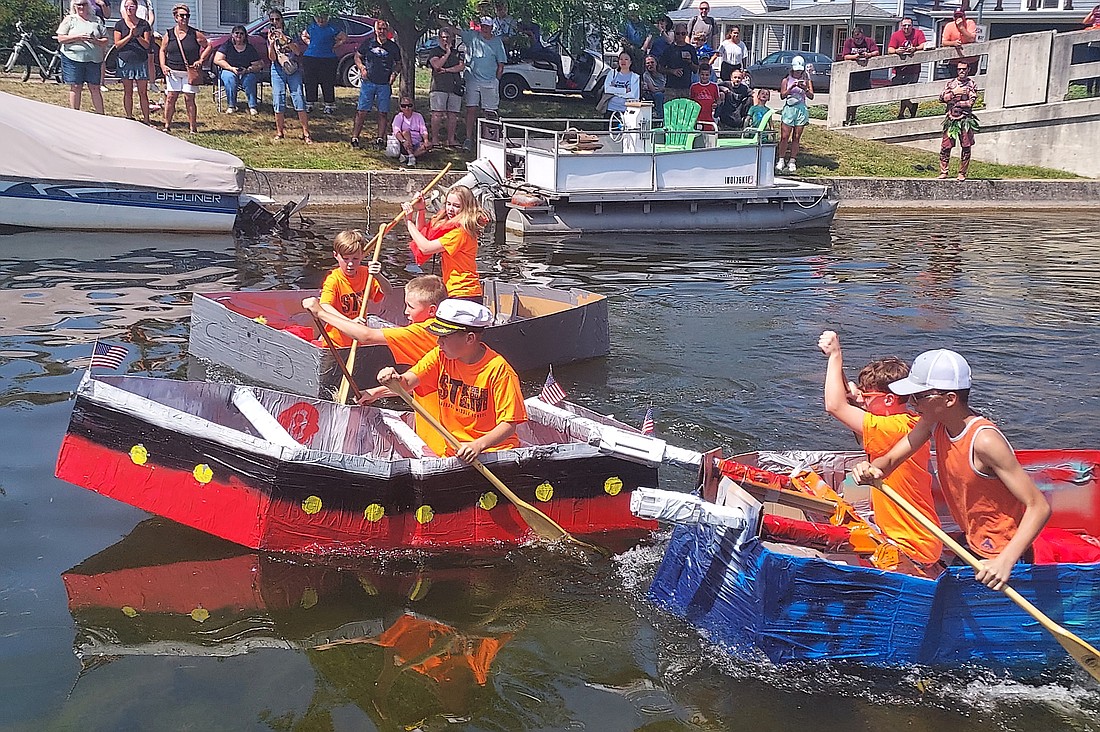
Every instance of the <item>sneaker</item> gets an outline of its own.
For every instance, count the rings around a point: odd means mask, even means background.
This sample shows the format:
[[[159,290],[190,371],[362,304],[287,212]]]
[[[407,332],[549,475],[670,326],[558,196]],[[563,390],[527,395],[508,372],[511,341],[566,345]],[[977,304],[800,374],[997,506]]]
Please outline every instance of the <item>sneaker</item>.
[[[398,159],[399,164],[405,164],[407,159],[406,155],[402,154],[399,154]]]
[[[794,159],[791,159],[788,163],[787,172],[792,173],[797,172],[796,164]]]
[[[785,160],[779,159],[776,164],[775,168],[776,172],[782,173],[785,169]]]
[[[413,167],[416,163],[416,157],[410,154],[407,158],[406,163],[408,167]],[[962,178],[960,175],[960,181]]]
[[[233,114],[237,111],[235,107],[227,107],[225,111],[225,114]]]
[[[312,113],[314,110],[314,104],[312,103],[307,103],[306,108],[307,113]]]
[[[249,112],[248,112],[250,116],[257,116],[259,113],[257,108],[249,108]]]
[[[467,138],[462,145],[462,149],[467,152],[472,151],[473,147],[473,142],[471,138]]]
[[[334,105],[326,104],[323,109],[323,114],[327,115],[331,115],[335,113],[336,109]]]
[[[360,137],[352,137],[350,140],[350,144],[351,148],[356,149],[360,148]]]
[[[377,137],[374,142],[374,146],[380,149],[384,149],[386,146],[386,142],[381,137]]]

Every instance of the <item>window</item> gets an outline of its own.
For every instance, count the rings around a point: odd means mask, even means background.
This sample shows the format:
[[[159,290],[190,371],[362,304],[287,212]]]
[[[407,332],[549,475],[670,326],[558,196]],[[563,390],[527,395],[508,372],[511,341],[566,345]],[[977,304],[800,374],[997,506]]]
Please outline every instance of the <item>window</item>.
[[[219,0],[219,23],[223,26],[229,26],[248,23],[250,14],[250,3],[246,0]]]

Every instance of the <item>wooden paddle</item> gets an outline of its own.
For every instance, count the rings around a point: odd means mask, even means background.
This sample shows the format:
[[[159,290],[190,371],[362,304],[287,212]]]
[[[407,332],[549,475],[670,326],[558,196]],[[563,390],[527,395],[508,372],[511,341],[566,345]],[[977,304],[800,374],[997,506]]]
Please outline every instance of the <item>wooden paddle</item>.
[[[549,541],[567,541],[603,555],[608,553],[598,548],[575,538],[552,519],[532,505],[521,499],[502,482],[478,459],[474,459],[472,464],[480,473],[516,507],[521,517],[538,536]],[[429,423],[446,441],[453,449],[458,450],[460,446],[458,439],[431,414],[420,405],[397,381],[385,385],[392,391],[403,399],[418,415]]]
[[[336,403],[341,404],[346,403],[349,389],[349,380],[346,375],[354,370],[358,341],[352,342],[345,371],[345,376],[342,380],[335,399]],[[371,263],[377,262],[379,259],[383,236],[406,216],[403,208],[387,225],[380,225],[377,236],[374,240],[374,250]],[[422,197],[432,190],[450,170],[453,164],[447,163],[441,172],[430,181],[428,185],[421,190],[418,195]],[[365,290],[362,294],[359,318],[364,318],[366,314],[371,286],[373,282],[373,274],[369,274]]]
[[[1045,628],[1069,654],[1078,663],[1095,679],[1100,681],[1100,652],[1085,641],[1056,623],[1006,583],[1000,590]],[[980,560],[946,533],[937,525],[888,485],[880,482],[876,487],[935,536],[976,571],[982,568]]]
[[[340,357],[336,347],[325,329],[325,324],[314,314],[314,320],[331,354],[336,361],[343,375],[344,383],[348,384],[353,393],[357,399],[362,398],[362,393],[355,383],[350,373],[348,368]]]

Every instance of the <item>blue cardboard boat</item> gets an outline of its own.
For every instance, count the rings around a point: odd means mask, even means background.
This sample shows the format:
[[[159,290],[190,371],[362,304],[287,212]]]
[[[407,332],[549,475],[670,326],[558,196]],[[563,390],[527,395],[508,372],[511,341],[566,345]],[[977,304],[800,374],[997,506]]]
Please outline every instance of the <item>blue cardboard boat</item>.
[[[1048,632],[1003,594],[978,584],[970,567],[949,567],[933,578],[877,569],[853,554],[831,553],[771,540],[760,532],[766,517],[765,505],[734,481],[724,476],[710,500],[662,491],[636,491],[632,506],[639,516],[670,520],[677,524],[648,596],[659,607],[689,621],[736,654],[758,657],[761,653],[776,664],[799,661],[848,661],[874,666],[922,665],[941,668],[969,664],[1029,674],[1060,665],[1073,666],[1072,661]],[[1056,622],[1092,644],[1100,643],[1100,564],[1021,565],[1013,574],[1011,585]],[[1096,468],[1100,451],[1019,451],[1022,461],[1055,509],[1050,525],[1096,535]],[[841,479],[852,454],[819,469],[819,474]],[[760,453],[754,456],[766,463],[770,454]]]

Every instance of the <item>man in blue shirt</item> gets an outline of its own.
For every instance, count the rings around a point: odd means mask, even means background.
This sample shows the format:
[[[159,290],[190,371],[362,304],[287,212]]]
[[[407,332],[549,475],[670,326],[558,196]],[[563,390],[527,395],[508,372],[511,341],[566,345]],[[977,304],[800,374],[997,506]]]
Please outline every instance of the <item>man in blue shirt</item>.
[[[358,103],[350,142],[353,148],[359,148],[359,136],[367,114],[374,108],[377,112],[377,135],[375,143],[378,148],[384,147],[388,128],[388,114],[391,108],[392,86],[400,72],[401,51],[399,47],[389,36],[389,27],[387,21],[379,19],[375,22],[374,34],[363,41],[356,50],[355,61],[361,75]]]
[[[467,55],[467,72],[465,96],[466,116],[466,139],[463,146],[466,151],[473,150],[473,140],[480,108],[485,111],[489,117],[495,117],[499,104],[499,80],[508,57],[500,37],[494,36],[494,19],[487,16],[480,19],[480,31],[466,30],[461,32]]]

